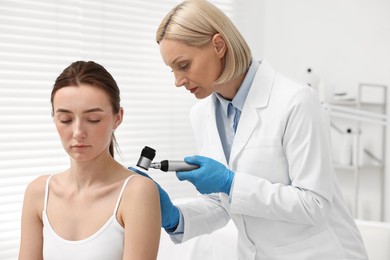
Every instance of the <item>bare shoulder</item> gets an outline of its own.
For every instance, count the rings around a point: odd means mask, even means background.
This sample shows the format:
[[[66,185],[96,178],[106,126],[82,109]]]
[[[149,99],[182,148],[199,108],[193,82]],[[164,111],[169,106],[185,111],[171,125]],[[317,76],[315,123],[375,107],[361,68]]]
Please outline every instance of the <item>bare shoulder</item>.
[[[156,259],[157,255],[161,229],[161,214],[158,188],[155,182],[151,179],[141,175],[135,174],[130,179],[127,185],[120,204],[117,217],[118,221],[125,229],[124,248],[124,258],[129,259]]]
[[[150,205],[156,204],[159,200],[159,194],[157,186],[155,182],[151,179],[144,176],[138,174],[134,174],[129,180],[125,189],[122,196],[122,201],[121,205],[127,209],[128,209],[134,206],[136,207],[147,204]]]
[[[34,197],[38,196],[39,197],[44,195],[46,182],[49,177],[49,175],[43,175],[38,177],[29,183],[26,189],[26,196],[30,196]]]
[[[146,216],[159,216],[160,205],[159,194],[158,189],[156,184],[153,180],[148,178],[141,175],[136,174],[130,178],[124,191],[122,195],[121,203],[120,203],[118,211],[118,215],[120,223],[124,226],[126,226],[125,222],[126,223],[135,223],[137,219],[142,218],[140,219],[147,220]]]
[[[151,196],[158,194],[158,190],[156,185],[154,181],[151,179],[144,176],[138,174],[134,174],[129,180],[125,192],[127,196],[136,196],[134,197],[149,195],[153,195]]]
[[[25,191],[23,206],[27,213],[28,212],[35,212],[36,215],[40,216],[40,212],[42,212],[44,204],[45,187],[46,181],[47,180],[49,176],[48,175],[44,175],[35,179],[31,182],[28,185]]]

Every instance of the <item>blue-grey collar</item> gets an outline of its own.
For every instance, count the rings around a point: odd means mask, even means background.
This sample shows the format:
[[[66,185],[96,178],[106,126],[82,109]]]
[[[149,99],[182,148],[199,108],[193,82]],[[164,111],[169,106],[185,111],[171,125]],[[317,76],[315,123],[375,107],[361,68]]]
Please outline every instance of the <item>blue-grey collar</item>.
[[[252,83],[255,76],[260,63],[256,60],[252,59],[252,61],[247,73],[241,85],[236,94],[231,102],[233,106],[242,111],[244,104]],[[217,93],[213,93],[218,99],[223,109],[223,111],[227,116],[228,109],[228,105],[230,102]]]

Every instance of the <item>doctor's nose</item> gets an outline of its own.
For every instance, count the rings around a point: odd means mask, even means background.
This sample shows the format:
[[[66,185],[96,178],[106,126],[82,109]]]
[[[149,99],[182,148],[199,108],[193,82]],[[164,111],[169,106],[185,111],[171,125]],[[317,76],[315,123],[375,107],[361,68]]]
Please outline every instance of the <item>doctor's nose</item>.
[[[175,83],[176,87],[180,87],[185,86],[188,82],[188,81],[185,77],[181,77],[175,76]]]

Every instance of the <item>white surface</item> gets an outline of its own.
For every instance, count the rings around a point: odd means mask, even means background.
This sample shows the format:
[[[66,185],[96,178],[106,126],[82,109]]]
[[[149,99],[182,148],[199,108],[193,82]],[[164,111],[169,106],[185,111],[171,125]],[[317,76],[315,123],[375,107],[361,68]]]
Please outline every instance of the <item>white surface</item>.
[[[227,226],[209,235],[206,235],[192,239],[182,244],[175,245],[164,231],[162,231],[160,245],[158,260],[237,260],[237,250],[236,246],[237,236],[237,231],[233,223],[230,221]],[[370,260],[390,260],[390,223],[356,220],[359,229],[362,235],[368,254]]]
[[[162,229],[158,260],[231,260],[237,260],[237,231],[232,221],[230,221],[225,227],[211,234],[198,237],[190,240],[182,244],[174,244],[167,233]]]
[[[361,233],[370,260],[390,260],[390,223],[378,222],[371,221],[355,220]]]
[[[372,85],[363,85],[361,88],[361,102],[364,102],[376,104],[384,104],[386,103],[386,99],[385,94],[386,90],[384,86],[376,86],[376,87]]]

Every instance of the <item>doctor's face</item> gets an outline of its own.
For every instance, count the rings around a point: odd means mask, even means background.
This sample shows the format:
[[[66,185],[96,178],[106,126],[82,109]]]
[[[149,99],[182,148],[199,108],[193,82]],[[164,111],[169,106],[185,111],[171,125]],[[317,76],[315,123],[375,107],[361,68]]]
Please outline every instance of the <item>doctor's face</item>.
[[[217,91],[220,86],[216,85],[215,82],[221,74],[223,69],[223,60],[224,54],[219,51],[213,40],[205,47],[190,46],[177,40],[163,39],[160,43],[160,52],[165,63],[165,64],[171,68],[175,78],[175,85],[178,87],[184,86],[189,91],[199,99],[202,99]]]

